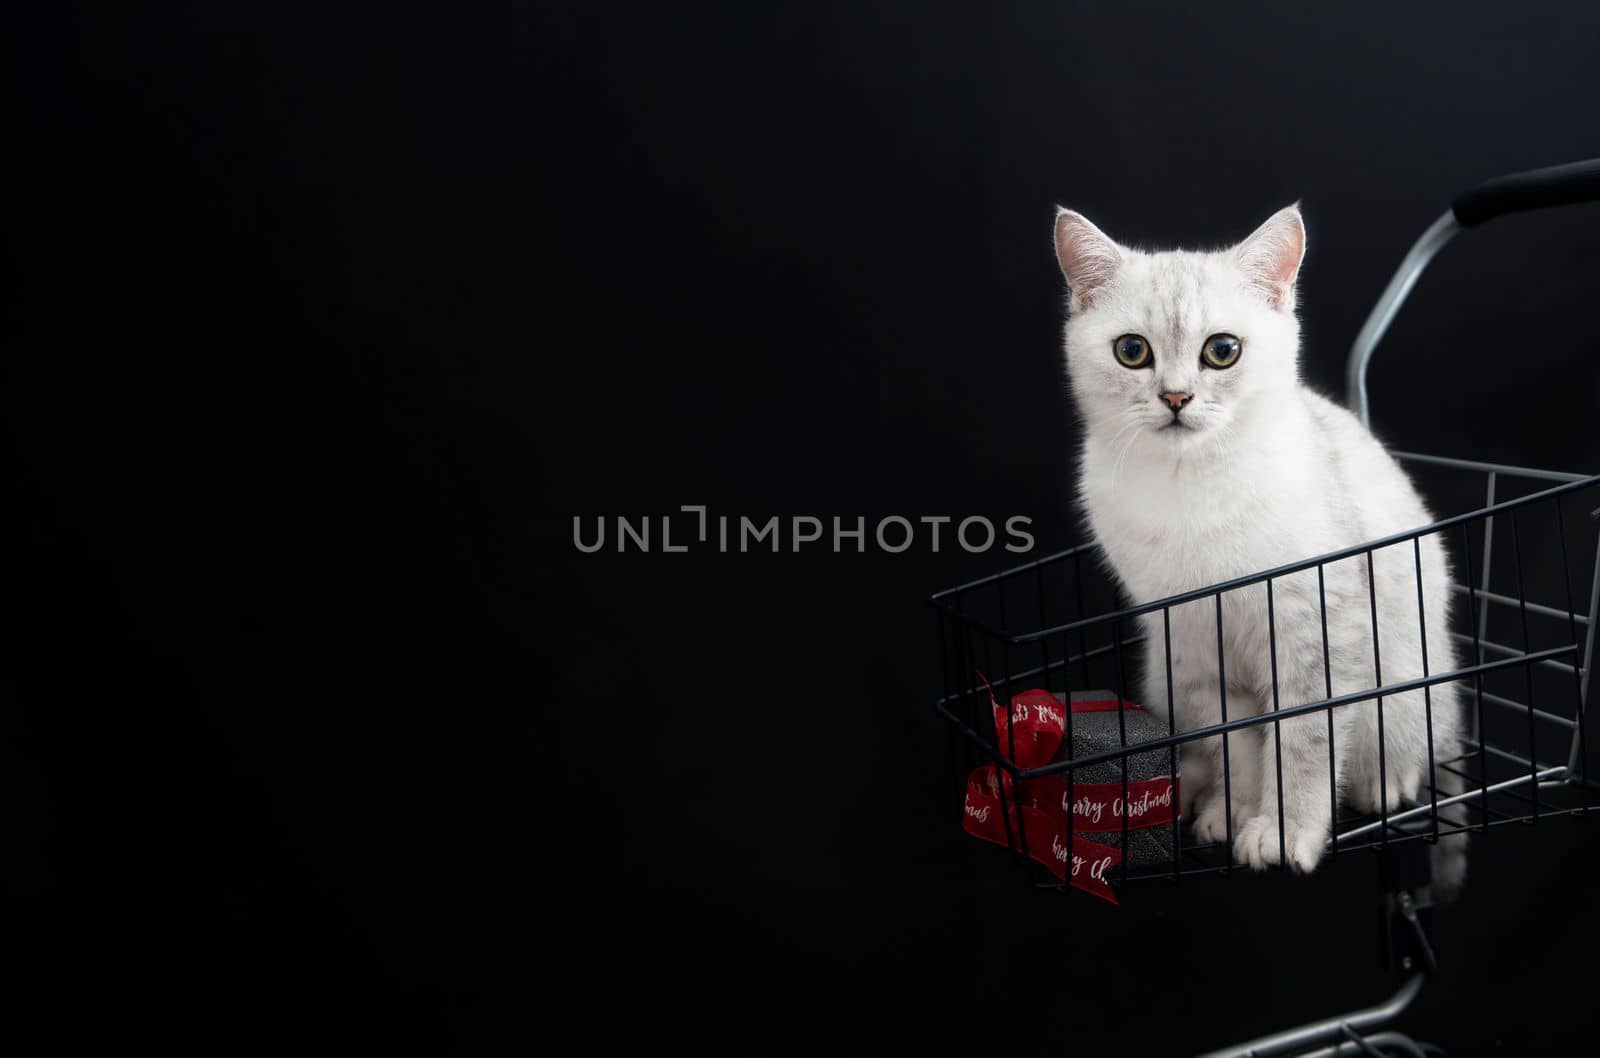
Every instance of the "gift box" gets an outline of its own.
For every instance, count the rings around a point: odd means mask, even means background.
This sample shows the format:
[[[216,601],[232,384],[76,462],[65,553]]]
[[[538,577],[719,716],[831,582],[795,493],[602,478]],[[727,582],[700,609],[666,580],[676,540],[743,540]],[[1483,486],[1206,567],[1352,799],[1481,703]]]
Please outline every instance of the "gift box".
[[[965,829],[973,836],[1024,852],[1068,884],[1116,903],[1112,884],[1126,859],[1128,866],[1158,866],[1172,861],[1178,792],[1170,748],[1131,753],[1072,771],[1019,781],[995,765],[980,766],[969,775],[963,817]],[[1137,704],[1105,691],[1075,692],[1069,698],[1039,688],[1022,691],[1001,707],[990,690],[998,748],[1020,769],[1033,769],[1055,761],[1078,759],[1168,735],[1167,723]]]

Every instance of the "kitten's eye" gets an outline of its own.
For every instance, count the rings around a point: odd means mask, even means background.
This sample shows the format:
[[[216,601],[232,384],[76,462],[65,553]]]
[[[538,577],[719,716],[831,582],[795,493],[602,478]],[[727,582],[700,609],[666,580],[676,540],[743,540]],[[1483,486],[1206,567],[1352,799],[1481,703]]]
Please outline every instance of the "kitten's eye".
[[[1208,338],[1202,347],[1202,359],[1205,365],[1217,369],[1224,369],[1232,366],[1238,359],[1242,350],[1242,344],[1237,337],[1226,334],[1217,334]]]
[[[1144,337],[1133,334],[1126,334],[1114,340],[1113,347],[1115,356],[1120,364],[1131,369],[1137,369],[1150,365],[1152,358],[1150,348]]]

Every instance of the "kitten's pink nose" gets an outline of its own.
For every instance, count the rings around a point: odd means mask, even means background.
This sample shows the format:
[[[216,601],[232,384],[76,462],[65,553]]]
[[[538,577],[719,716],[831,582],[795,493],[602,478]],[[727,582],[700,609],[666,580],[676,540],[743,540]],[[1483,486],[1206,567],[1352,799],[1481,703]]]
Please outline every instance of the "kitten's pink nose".
[[[1175,413],[1182,409],[1192,398],[1193,393],[1173,392],[1164,392],[1160,394],[1162,400],[1168,403],[1171,408]]]

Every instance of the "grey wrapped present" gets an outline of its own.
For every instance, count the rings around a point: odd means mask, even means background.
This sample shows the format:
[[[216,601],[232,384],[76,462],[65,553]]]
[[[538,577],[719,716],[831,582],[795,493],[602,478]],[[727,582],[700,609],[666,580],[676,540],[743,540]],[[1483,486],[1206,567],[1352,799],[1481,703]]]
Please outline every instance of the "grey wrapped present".
[[[1073,769],[1071,794],[1074,828],[1087,839],[1115,848],[1123,847],[1122,814],[1128,817],[1126,861],[1130,869],[1171,866],[1173,855],[1173,819],[1179,803],[1170,747],[1127,755],[1128,802],[1122,801],[1123,757]],[[1071,743],[1065,737],[1054,759],[1061,761],[1081,758],[1167,736],[1168,721],[1124,699],[1120,727],[1116,695],[1109,691],[1072,692],[1070,714],[1066,717]],[[1066,795],[1066,774],[1059,776],[1062,794]],[[1062,694],[1054,697],[1066,704]]]

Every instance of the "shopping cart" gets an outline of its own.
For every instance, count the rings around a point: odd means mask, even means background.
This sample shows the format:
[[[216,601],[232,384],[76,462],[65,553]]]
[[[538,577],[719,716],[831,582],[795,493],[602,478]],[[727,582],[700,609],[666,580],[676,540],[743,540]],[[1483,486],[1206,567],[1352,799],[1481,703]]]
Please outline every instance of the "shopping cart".
[[[1222,735],[1224,763],[1230,735],[1308,714],[1351,708],[1381,708],[1384,696],[1455,683],[1468,708],[1467,734],[1453,753],[1436,756],[1436,771],[1452,780],[1429,785],[1415,804],[1365,817],[1340,806],[1334,789],[1329,860],[1360,853],[1380,858],[1381,901],[1388,930],[1385,961],[1403,974],[1403,983],[1387,1002],[1216,1052],[1220,1055],[1325,1055],[1441,1053],[1385,1027],[1412,1002],[1436,961],[1429,941],[1430,847],[1514,824],[1541,824],[1596,808],[1585,728],[1600,582],[1600,477],[1400,451],[1396,453],[1437,510],[1461,510],[1427,526],[1133,607],[1121,604],[1093,544],[1079,546],[934,594],[945,690],[935,705],[952,729],[962,763],[994,767],[1005,843],[1026,864],[1029,850],[1019,783],[1064,776],[1070,803],[1080,771],[1112,765],[1120,775],[1126,805],[1131,758],[1166,753],[1169,779],[1177,777],[1180,745]],[[1108,687],[1121,710],[1134,693],[1129,678],[1137,651],[1170,650],[1170,612],[1176,606],[1214,603],[1221,651],[1224,595],[1250,591],[1273,622],[1273,584],[1342,561],[1371,559],[1379,550],[1414,554],[1421,578],[1421,539],[1437,535],[1452,559],[1460,667],[1335,695],[1304,704],[1278,705],[1258,715],[1228,718],[1225,693],[1219,723],[1191,730],[1175,727],[1171,696],[1142,704],[1166,725],[1163,736],[1130,743],[1124,731],[1115,747],[1030,768],[1018,765],[1012,711],[994,705],[1026,689],[1045,689],[1069,701],[1073,693]],[[1348,360],[1348,403],[1369,426],[1366,370],[1376,347],[1427,264],[1453,236],[1502,215],[1600,200],[1600,159],[1499,177],[1462,196],[1413,245],[1357,336]],[[1173,812],[1169,855],[1156,862],[1125,856],[1107,874],[1113,885],[1248,871],[1233,860],[1231,840],[1196,843]],[[1158,614],[1169,635],[1146,637],[1135,619]],[[1128,848],[1129,813],[1122,812],[1120,848]],[[1067,845],[1074,841],[1069,810]]]

